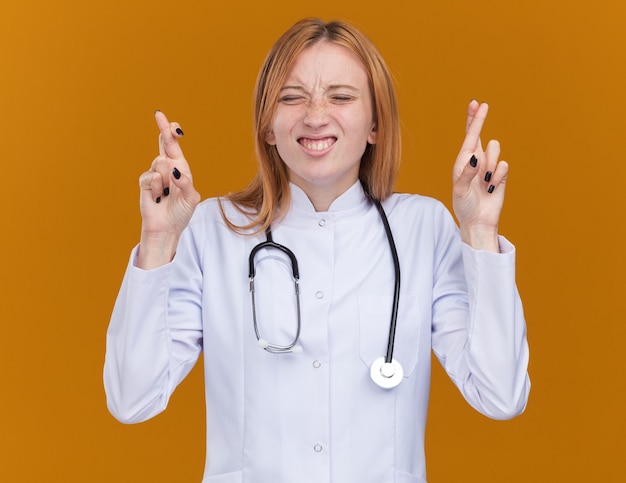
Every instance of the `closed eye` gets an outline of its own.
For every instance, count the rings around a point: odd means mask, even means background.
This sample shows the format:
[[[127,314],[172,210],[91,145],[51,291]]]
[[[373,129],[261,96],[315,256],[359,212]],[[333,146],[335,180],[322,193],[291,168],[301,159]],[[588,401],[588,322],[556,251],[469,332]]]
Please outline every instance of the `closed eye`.
[[[331,100],[334,102],[338,103],[342,103],[349,102],[355,99],[355,97],[350,95],[336,94],[331,96]]]
[[[284,104],[293,105],[301,103],[305,101],[305,100],[304,96],[294,95],[285,95],[279,98],[279,102]]]

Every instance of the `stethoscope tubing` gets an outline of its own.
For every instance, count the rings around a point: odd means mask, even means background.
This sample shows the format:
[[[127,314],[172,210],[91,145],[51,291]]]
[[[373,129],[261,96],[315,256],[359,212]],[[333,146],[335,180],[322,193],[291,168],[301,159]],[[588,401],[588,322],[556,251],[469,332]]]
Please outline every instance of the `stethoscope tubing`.
[[[299,295],[299,271],[296,256],[290,249],[273,241],[271,227],[266,229],[266,241],[260,243],[253,248],[249,257],[249,278],[252,306],[253,324],[257,340],[262,348],[268,352],[277,354],[293,352],[299,352],[300,348],[297,344],[300,336],[301,328],[301,311]],[[297,329],[295,337],[290,344],[283,346],[270,343],[261,337],[256,317],[256,310],[254,280],[256,272],[254,261],[256,253],[263,248],[275,248],[286,254],[291,260],[297,307]],[[380,215],[389,245],[393,263],[395,280],[387,346],[385,357],[381,357],[375,360],[370,367],[370,376],[375,383],[386,390],[398,385],[404,377],[401,364],[393,358],[399,303],[401,280],[401,273],[399,259],[396,246],[388,219],[380,201],[372,196],[368,189],[364,186],[365,191]]]
[[[282,353],[287,353],[295,351],[300,335],[301,329],[301,312],[299,282],[299,271],[297,259],[294,253],[286,247],[273,241],[271,228],[266,229],[266,241],[260,243],[253,248],[249,257],[249,288],[251,296],[253,323],[256,337],[261,347],[268,352],[279,354]],[[264,248],[272,248],[280,250],[290,258],[292,269],[297,311],[297,328],[295,337],[291,343],[283,346],[270,343],[266,340],[262,338],[258,326],[256,315],[255,289],[254,282],[256,274],[256,269],[254,261],[257,252]]]
[[[385,359],[385,363],[391,363],[393,359],[393,355],[395,339],[397,319],[399,306],[399,302],[401,279],[401,275],[399,259],[393,235],[387,217],[380,201],[370,196],[370,197],[379,213],[384,226],[391,252],[394,268],[395,278],[394,291],[387,348]]]

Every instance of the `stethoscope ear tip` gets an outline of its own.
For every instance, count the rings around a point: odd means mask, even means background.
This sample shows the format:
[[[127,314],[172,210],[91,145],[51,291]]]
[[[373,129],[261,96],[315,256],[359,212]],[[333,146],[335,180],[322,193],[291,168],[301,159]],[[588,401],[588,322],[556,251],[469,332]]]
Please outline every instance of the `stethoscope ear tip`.
[[[265,349],[269,346],[269,342],[266,340],[261,338],[259,339],[258,340],[258,346],[263,349]]]
[[[291,352],[295,354],[301,354],[302,352],[303,351],[301,346],[297,345],[292,348]]]

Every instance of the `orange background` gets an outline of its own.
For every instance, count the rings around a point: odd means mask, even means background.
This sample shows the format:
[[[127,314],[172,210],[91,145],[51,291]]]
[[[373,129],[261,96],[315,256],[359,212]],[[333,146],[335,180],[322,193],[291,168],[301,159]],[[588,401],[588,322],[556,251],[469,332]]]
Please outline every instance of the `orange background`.
[[[0,44],[0,154],[3,162],[0,315],[0,480],[8,482],[200,482],[204,459],[204,423],[201,367],[197,367],[176,393],[167,412],[144,424],[124,427],[106,411],[101,375],[106,327],[128,255],[139,235],[138,178],[156,154],[158,133],[151,114],[159,108],[185,129],[184,148],[194,170],[197,187],[206,198],[242,186],[255,172],[251,127],[251,95],[256,72],[273,41],[298,18],[311,15],[349,20],[364,30],[380,48],[396,78],[404,129],[404,162],[398,189],[437,197],[450,205],[450,169],[463,136],[466,104],[472,98],[489,101],[491,110],[483,138],[498,138],[512,168],[501,231],[518,247],[518,282],[525,304],[531,348],[531,398],[525,415],[510,422],[490,421],[468,407],[439,367],[435,367],[427,444],[429,482],[492,482],[617,481],[623,478],[626,391],[624,310],[620,301],[626,297],[624,236],[626,65],[624,56],[626,3],[616,0],[547,1],[457,0],[389,2],[321,0],[302,8],[292,1],[254,2],[97,0],[4,1],[1,11]]]

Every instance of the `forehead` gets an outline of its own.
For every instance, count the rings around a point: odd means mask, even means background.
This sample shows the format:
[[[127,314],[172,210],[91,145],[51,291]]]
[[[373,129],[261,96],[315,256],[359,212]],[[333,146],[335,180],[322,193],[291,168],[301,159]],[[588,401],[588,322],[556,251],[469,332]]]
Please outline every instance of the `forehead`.
[[[346,83],[362,87],[368,83],[367,73],[359,57],[347,47],[327,41],[320,41],[306,48],[297,56],[286,77],[286,83],[295,83],[304,85]]]

